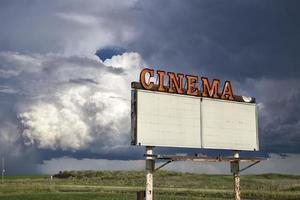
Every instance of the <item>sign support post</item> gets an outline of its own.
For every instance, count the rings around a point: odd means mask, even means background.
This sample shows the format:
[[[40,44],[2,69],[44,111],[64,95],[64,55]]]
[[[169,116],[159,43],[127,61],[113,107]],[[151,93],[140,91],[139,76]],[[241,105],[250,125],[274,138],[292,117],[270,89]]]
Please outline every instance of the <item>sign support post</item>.
[[[2,172],[1,177],[1,181],[3,185],[4,182],[4,176],[5,170],[4,157],[2,157],[2,169],[1,174]]]
[[[234,179],[234,194],[235,198],[233,199],[237,200],[241,200],[240,195],[240,178],[239,161],[239,152],[237,151],[235,151],[233,155],[234,158],[238,160],[236,160],[231,162],[231,172],[233,173]]]
[[[153,176],[155,164],[155,161],[153,157],[153,147],[149,146],[146,146],[146,167],[145,165],[146,171],[146,194],[145,192],[146,197],[145,200],[153,200]]]
[[[230,81],[225,81],[222,92],[219,92],[219,86],[220,80],[214,79],[210,85],[208,78],[171,72],[166,72],[158,69],[156,74],[154,69],[144,68],[140,74],[140,82],[131,82],[132,91],[131,100],[131,131],[132,145],[145,146],[145,174],[146,182],[144,194],[146,200],[153,200],[153,175],[155,171],[155,159],[164,159],[168,161],[157,168],[157,170],[172,162],[182,160],[226,162],[230,162],[231,168],[231,172],[234,178],[234,200],[240,200],[240,173],[264,159],[258,158],[244,158],[239,155],[240,151],[255,151],[259,150],[256,99],[253,97],[234,95]],[[177,156],[167,156],[159,157],[153,154],[153,149],[155,146],[189,148],[220,149],[233,150],[233,156],[227,157],[187,156],[183,157]],[[250,161],[255,162],[250,165],[240,170],[239,162]],[[168,84],[166,85],[165,77],[168,77]],[[159,81],[156,83],[151,79],[153,78]],[[170,120],[169,116],[177,116]],[[201,80],[202,84],[197,83]]]

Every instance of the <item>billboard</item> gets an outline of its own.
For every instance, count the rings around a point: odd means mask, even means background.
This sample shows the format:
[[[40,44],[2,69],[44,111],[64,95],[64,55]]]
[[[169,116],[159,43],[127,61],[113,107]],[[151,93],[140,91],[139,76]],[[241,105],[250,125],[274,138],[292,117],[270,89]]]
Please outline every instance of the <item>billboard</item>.
[[[230,84],[230,89],[223,88],[223,94],[228,94],[226,99],[221,97],[224,96],[218,92],[218,88],[208,84],[207,90],[207,94],[212,96],[203,96],[204,90],[202,86],[202,93],[199,92],[195,93],[197,86],[193,85],[193,90],[186,88],[177,84],[178,88],[182,87],[183,93],[159,91],[159,85],[153,84],[150,88],[145,88],[139,83],[132,83],[132,145],[176,147],[199,148],[218,149],[243,150],[254,151],[259,149],[258,141],[257,118],[256,105],[253,98],[247,98],[234,95]],[[185,95],[189,89],[195,95]],[[163,86],[167,91],[170,86]],[[177,91],[174,83],[174,91]]]
[[[202,148],[224,149],[245,150],[254,151],[259,149],[258,142],[258,135],[257,120],[256,105],[253,103],[238,102],[230,101],[219,100],[215,99],[203,98],[201,105],[202,110],[201,114],[202,126]]]
[[[140,145],[157,146],[191,147],[197,148],[201,147],[201,138],[200,134],[201,130],[200,123],[200,102],[198,98],[186,96],[181,97],[180,95],[154,92],[153,91],[137,90],[136,93],[136,134],[136,143]]]

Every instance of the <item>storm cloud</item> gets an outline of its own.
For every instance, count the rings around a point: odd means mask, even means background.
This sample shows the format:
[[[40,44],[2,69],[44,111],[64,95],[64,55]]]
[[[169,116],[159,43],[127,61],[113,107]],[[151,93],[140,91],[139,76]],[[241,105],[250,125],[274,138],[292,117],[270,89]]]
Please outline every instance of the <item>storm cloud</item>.
[[[142,149],[130,148],[130,82],[138,80],[139,69],[147,66],[152,68],[185,73],[231,81],[236,94],[256,96],[259,112],[260,147],[263,152],[285,152],[300,153],[300,117],[299,113],[300,87],[300,59],[298,55],[300,43],[299,1],[272,1],[268,0],[242,1],[219,1],[215,0],[189,1],[142,1],[138,0],[122,1],[75,0],[55,1],[20,1],[2,0],[0,4],[0,129],[0,152],[14,162],[22,162],[25,155],[33,163],[65,155],[76,157],[115,159],[138,159]],[[112,47],[119,50],[115,55],[109,51]],[[109,53],[108,60],[101,52]]]

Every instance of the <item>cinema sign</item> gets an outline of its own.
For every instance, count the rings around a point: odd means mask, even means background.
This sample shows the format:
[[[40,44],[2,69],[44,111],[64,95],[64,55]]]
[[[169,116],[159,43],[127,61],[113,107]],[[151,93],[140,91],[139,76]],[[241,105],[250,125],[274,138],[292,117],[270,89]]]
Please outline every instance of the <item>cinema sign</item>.
[[[205,77],[200,77],[193,75],[176,74],[172,72],[165,72],[160,70],[146,69],[141,70],[140,77],[140,82],[132,82],[132,97],[131,101],[132,129],[132,145],[155,146],[177,147],[198,148],[219,149],[242,150],[255,151],[259,149],[258,140],[257,115],[255,98],[235,95],[230,81],[226,81],[221,85],[220,80],[216,79],[210,81]],[[156,79],[155,83],[152,79]]]

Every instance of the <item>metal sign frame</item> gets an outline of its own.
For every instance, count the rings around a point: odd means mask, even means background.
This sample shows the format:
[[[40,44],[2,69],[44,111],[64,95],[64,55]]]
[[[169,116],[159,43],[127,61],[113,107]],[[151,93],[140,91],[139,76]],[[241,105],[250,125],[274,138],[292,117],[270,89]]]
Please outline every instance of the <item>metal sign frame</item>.
[[[174,161],[190,160],[195,161],[218,162],[229,162],[231,167],[231,173],[233,173],[234,179],[234,188],[235,200],[240,200],[240,172],[245,170],[257,164],[261,161],[267,158],[241,158],[239,155],[239,150],[248,150],[250,149],[218,148],[221,149],[229,149],[233,150],[233,157],[211,157],[198,155],[192,156],[154,155],[153,151],[154,146],[145,144],[139,144],[137,137],[138,132],[137,127],[137,114],[138,110],[137,105],[137,90],[144,90],[168,93],[198,97],[200,97],[201,103],[203,98],[223,99],[220,101],[225,101],[255,103],[255,97],[249,97],[234,95],[230,81],[225,81],[223,87],[221,94],[219,92],[219,86],[220,80],[214,78],[210,85],[208,78],[189,75],[185,75],[181,73],[167,72],[158,69],[155,76],[155,70],[146,68],[140,72],[140,83],[132,82],[131,85],[132,90],[131,115],[132,145],[144,145],[146,150],[145,155],[146,184],[145,197],[146,200],[153,200],[153,173],[170,163]],[[200,128],[201,126],[200,138],[201,146],[195,148],[203,148],[203,140],[202,136],[203,118],[202,103],[200,104]],[[257,111],[255,106],[256,148],[252,149],[255,151],[259,149]],[[167,160],[165,163],[155,169],[155,160]],[[251,162],[253,163],[240,170],[239,162]],[[168,76],[168,83],[165,87],[165,76]],[[200,80],[202,83],[201,89],[197,86]],[[142,193],[138,193],[138,198],[143,198]],[[153,79],[156,75],[156,80],[157,84],[154,83]],[[212,146],[211,149],[219,149]],[[148,75],[148,80],[145,79]]]
[[[189,160],[189,161],[212,162],[230,162],[230,170],[233,175],[234,185],[234,200],[240,200],[240,172],[244,171],[266,159],[267,158],[261,157],[240,157],[239,151],[233,151],[233,156],[224,157],[220,156],[207,156],[199,155],[189,156],[167,155],[155,155],[153,152],[154,147],[150,146],[146,146],[145,157],[146,182],[145,191],[145,200],[153,200],[153,176],[154,172],[171,163],[175,161],[185,161]],[[155,160],[166,160],[166,162],[156,168],[155,167]],[[239,163],[242,162],[252,162],[251,164],[241,169]],[[138,195],[139,199],[141,195]]]
[[[229,101],[211,98],[190,96],[184,95],[181,99],[181,95],[175,94],[166,94],[161,92],[144,90],[139,88],[132,88],[131,107],[131,145],[148,146],[162,146],[173,147],[196,148],[219,149],[238,150],[255,151],[259,150],[258,123],[257,110],[255,102],[250,103],[246,102]],[[169,103],[162,103],[159,101],[154,104],[160,106],[165,105],[160,109],[156,109],[153,102],[157,101],[157,99],[169,99],[173,101],[179,101],[179,103],[172,107],[172,112],[177,113],[181,113],[182,110],[190,115],[197,118],[198,127],[193,131],[191,131],[191,126],[187,126],[180,130],[176,128],[175,130],[173,124],[169,130],[166,133],[163,128],[156,131],[155,126],[153,131],[149,123],[152,121],[157,121],[155,116],[160,116],[160,110],[165,110],[165,108],[170,106]],[[213,123],[208,120],[214,120],[218,118],[208,118],[205,116],[214,112],[212,106],[220,106],[221,109],[215,111],[221,116],[225,113],[227,116],[227,111],[222,111],[223,107],[230,110],[231,107],[235,109],[241,109],[242,112],[253,112],[249,116],[248,113],[244,119],[245,113],[240,116],[233,115],[228,118],[220,118],[221,122],[226,127],[239,127],[238,129],[233,129],[234,132],[231,133],[227,131],[227,134],[223,135],[223,131],[219,128],[212,132],[212,130],[207,123]],[[186,108],[183,109],[181,102],[190,102],[187,104],[194,106],[196,110],[200,110],[190,112],[186,111]],[[210,135],[211,133],[219,135],[219,139],[223,137],[229,140],[222,140],[223,144],[216,140],[212,140]],[[141,120],[145,121],[148,127],[147,129],[143,128],[143,129],[138,128],[140,124]],[[143,116],[142,108],[148,110],[147,117],[141,117],[141,113]],[[159,123],[165,126],[165,122],[161,122],[166,119],[168,123],[169,118],[163,118]],[[242,127],[246,125],[246,129],[241,129],[238,121],[242,121]],[[152,101],[148,103],[142,103],[142,107],[139,107],[140,103],[148,101]],[[168,134],[169,135],[160,134],[161,131]],[[245,133],[243,137],[239,137],[241,133]],[[149,110],[148,105],[152,108],[154,110]],[[180,118],[185,119],[185,114]],[[165,137],[169,138],[168,140],[162,139]],[[229,123],[237,124],[232,126]],[[148,98],[153,98],[153,100],[148,100]],[[248,122],[247,116],[251,120]],[[178,120],[176,116],[174,120]],[[179,124],[174,122],[176,126]],[[154,114],[158,112],[159,115]]]

